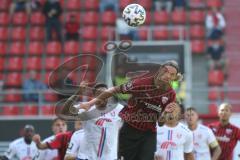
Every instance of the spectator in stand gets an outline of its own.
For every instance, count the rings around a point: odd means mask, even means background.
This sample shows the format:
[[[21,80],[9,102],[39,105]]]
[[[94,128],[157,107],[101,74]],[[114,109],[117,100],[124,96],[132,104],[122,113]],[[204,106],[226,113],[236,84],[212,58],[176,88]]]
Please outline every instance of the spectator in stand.
[[[44,5],[43,8],[43,12],[46,17],[46,24],[47,40],[53,40],[52,35],[52,30],[54,29],[56,31],[57,37],[58,40],[61,41],[61,23],[59,19],[60,16],[62,12],[62,8],[59,1],[57,0],[47,0]]]
[[[205,23],[206,23],[207,32],[207,36],[208,38],[213,40],[220,39],[222,37],[223,33],[223,31],[226,26],[225,20],[221,12],[218,11],[218,9],[213,7],[211,11],[207,14]]]
[[[38,91],[47,89],[47,86],[43,83],[37,79],[37,76],[35,71],[30,71],[29,74],[29,79],[28,79],[23,82],[23,86],[22,86],[24,94],[23,97],[24,95],[24,100],[28,102],[38,102],[39,98],[39,94],[37,93]]]
[[[119,4],[118,0],[100,0],[100,2],[99,9],[102,14],[105,10],[109,9],[112,10],[114,10],[116,14],[117,12],[118,14],[119,9],[118,2]]]
[[[28,14],[32,13],[31,12],[31,7],[29,2],[27,1],[29,0],[14,0],[11,4],[10,8],[10,12],[11,16],[14,12],[24,11]]]
[[[207,57],[209,60],[209,69],[211,70],[215,69],[219,69],[223,70],[223,71],[226,77],[227,75],[227,66],[228,66],[227,62],[224,52],[224,46],[222,44],[221,40],[212,40],[209,45],[207,49]]]
[[[65,28],[66,32],[65,36],[66,40],[73,40],[78,41],[79,39],[79,35],[78,31],[80,27],[80,25],[78,21],[77,23],[76,16],[74,15],[70,15],[70,19],[66,22]]]
[[[186,8],[186,0],[172,0],[173,4],[173,8],[174,10],[177,9],[178,10],[182,10]]]
[[[171,12],[173,3],[172,0],[154,0],[154,6],[156,11],[165,10],[169,13]]]
[[[42,6],[40,0],[31,0],[31,9],[34,11],[36,11],[40,10]]]

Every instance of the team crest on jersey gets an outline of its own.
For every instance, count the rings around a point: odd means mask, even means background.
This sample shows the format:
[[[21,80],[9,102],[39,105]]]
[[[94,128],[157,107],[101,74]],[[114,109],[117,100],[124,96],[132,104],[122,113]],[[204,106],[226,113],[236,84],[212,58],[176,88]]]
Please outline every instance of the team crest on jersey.
[[[178,139],[181,139],[182,138],[182,134],[180,133],[178,133],[177,136]]]
[[[218,130],[216,128],[212,128],[213,132],[216,132]]]
[[[232,132],[232,129],[226,129],[226,133],[229,134],[233,133]]]
[[[124,85],[124,90],[126,91],[130,90],[133,86],[132,82],[131,81],[127,83]]]
[[[162,103],[165,104],[167,103],[168,99],[168,97],[162,97]]]

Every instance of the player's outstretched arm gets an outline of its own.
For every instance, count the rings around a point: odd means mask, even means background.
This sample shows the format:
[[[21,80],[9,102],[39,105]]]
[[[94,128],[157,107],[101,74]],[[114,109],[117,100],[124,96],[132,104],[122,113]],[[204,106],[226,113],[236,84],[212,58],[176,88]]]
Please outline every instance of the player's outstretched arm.
[[[220,146],[219,145],[215,146],[217,147],[211,148],[212,152],[212,156],[211,160],[218,160],[218,159],[220,156],[222,151],[221,150]]]
[[[43,150],[44,149],[48,149],[49,148],[47,144],[48,143],[43,143],[42,144],[40,135],[36,134],[37,135],[34,135],[32,139],[36,144],[38,149]]]

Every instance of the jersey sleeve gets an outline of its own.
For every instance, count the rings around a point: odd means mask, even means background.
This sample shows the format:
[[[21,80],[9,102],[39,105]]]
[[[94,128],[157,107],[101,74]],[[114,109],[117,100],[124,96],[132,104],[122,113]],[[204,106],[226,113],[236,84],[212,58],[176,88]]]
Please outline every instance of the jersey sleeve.
[[[120,86],[120,92],[124,94],[127,94],[125,93],[129,94],[133,94],[135,90],[136,91],[141,85],[141,81],[139,79],[137,80],[133,80],[121,85]]]
[[[51,142],[46,142],[48,146],[48,148],[53,149],[57,149],[61,148],[61,143],[63,139],[63,134],[59,134],[57,135],[56,136],[53,140],[49,141]]]
[[[207,141],[209,146],[211,147],[209,148],[214,148],[218,146],[218,142],[216,138],[211,129],[208,129],[208,137]]]
[[[240,142],[240,129],[238,127],[237,130],[237,135],[236,133],[237,137],[237,141],[238,139]]]
[[[9,159],[13,159],[16,154],[16,148],[14,144],[12,143],[10,143],[8,150],[3,154]]]
[[[188,134],[187,132],[186,141],[184,145],[184,153],[189,153],[193,151],[193,136],[191,132],[189,132]]]
[[[66,151],[67,154],[73,155],[77,155],[79,147],[80,145],[78,137],[79,139],[79,137],[76,131],[71,138],[70,142]]]

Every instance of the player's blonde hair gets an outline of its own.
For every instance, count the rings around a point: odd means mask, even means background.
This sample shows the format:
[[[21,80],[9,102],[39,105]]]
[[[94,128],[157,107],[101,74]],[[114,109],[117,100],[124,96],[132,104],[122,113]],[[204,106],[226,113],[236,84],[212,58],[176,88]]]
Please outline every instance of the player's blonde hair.
[[[230,109],[230,111],[232,111],[232,107],[231,104],[225,102],[225,103],[220,104],[218,108],[218,111],[220,111],[220,109],[224,107],[225,108],[226,107]]]

